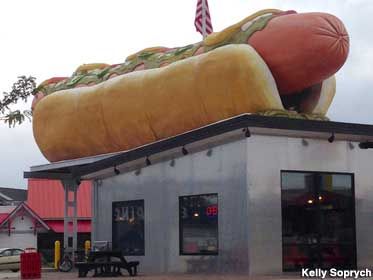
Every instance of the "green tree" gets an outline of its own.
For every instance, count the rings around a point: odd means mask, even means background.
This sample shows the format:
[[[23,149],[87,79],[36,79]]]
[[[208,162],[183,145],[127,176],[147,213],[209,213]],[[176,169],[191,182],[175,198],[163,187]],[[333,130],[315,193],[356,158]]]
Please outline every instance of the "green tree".
[[[21,124],[25,119],[31,120],[32,114],[31,110],[11,110],[10,106],[17,103],[19,101],[27,102],[27,99],[31,96],[35,95],[36,83],[34,77],[30,76],[28,77],[24,76],[20,76],[16,82],[14,83],[10,92],[3,92],[3,98],[0,102],[0,121],[3,121],[9,125],[9,127],[13,127],[17,124]]]

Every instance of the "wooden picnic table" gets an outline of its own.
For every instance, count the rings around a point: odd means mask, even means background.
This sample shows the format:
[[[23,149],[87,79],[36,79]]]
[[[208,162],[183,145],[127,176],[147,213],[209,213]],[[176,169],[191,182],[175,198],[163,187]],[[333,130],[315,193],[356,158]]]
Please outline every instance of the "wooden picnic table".
[[[139,265],[139,261],[127,262],[124,257],[120,251],[113,251],[107,250],[105,251],[92,251],[88,256],[87,261],[83,262],[78,262],[74,264],[79,270],[79,277],[86,277],[90,270],[94,270],[93,277],[110,277],[121,276],[121,270],[122,268],[128,271],[131,276],[137,276],[137,266]]]

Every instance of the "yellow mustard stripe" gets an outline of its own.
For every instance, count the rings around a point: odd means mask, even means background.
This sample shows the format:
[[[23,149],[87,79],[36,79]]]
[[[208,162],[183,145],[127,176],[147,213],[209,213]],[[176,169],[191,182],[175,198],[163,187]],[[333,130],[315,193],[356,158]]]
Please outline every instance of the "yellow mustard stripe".
[[[132,60],[133,59],[138,55],[144,52],[159,52],[164,50],[168,48],[160,46],[159,46],[155,46],[157,47],[152,47],[146,48],[133,54],[128,56],[126,59],[126,61]]]
[[[101,69],[110,66],[109,64],[101,63],[92,63],[88,64],[83,64],[78,67],[75,72],[77,73],[80,72],[87,72],[96,69]]]
[[[219,32],[213,33],[206,37],[204,41],[204,45],[207,46],[212,46],[224,41],[229,38],[232,34],[238,31],[241,27],[243,25],[249,21],[250,21],[262,15],[270,13],[277,13],[282,12],[282,10],[274,9],[265,9],[260,11],[259,11],[249,16],[237,23],[231,26],[230,26]]]

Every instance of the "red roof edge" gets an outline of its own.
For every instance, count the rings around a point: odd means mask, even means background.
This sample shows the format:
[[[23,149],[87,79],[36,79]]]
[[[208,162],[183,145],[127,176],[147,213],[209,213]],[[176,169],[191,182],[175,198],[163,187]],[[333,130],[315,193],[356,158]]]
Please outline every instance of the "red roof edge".
[[[4,219],[1,221],[0,226],[1,227],[15,215],[19,210],[23,208],[34,218],[42,225],[45,229],[50,230],[50,227],[42,220],[40,216],[36,213],[24,202],[20,203],[11,213],[7,214],[8,216]]]
[[[1,226],[4,220],[8,218],[9,214],[10,213],[0,213],[0,226]]]

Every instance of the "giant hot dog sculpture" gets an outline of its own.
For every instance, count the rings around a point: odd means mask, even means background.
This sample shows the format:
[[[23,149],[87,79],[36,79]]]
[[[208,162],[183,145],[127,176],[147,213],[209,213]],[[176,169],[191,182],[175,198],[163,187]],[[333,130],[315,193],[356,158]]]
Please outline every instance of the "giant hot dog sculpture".
[[[115,65],[91,64],[80,66],[70,78],[51,78],[39,86],[33,102],[33,128],[36,141],[44,156],[51,162],[125,150],[179,134],[211,123],[244,113],[253,113],[269,115],[290,115],[324,119],[335,93],[335,73],[344,63],[348,55],[349,39],[342,22],[334,16],[323,13],[308,13],[298,14],[293,11],[263,10],[218,33],[213,33],[201,42],[178,48],[157,47],[146,49],[128,57],[124,63]]]

